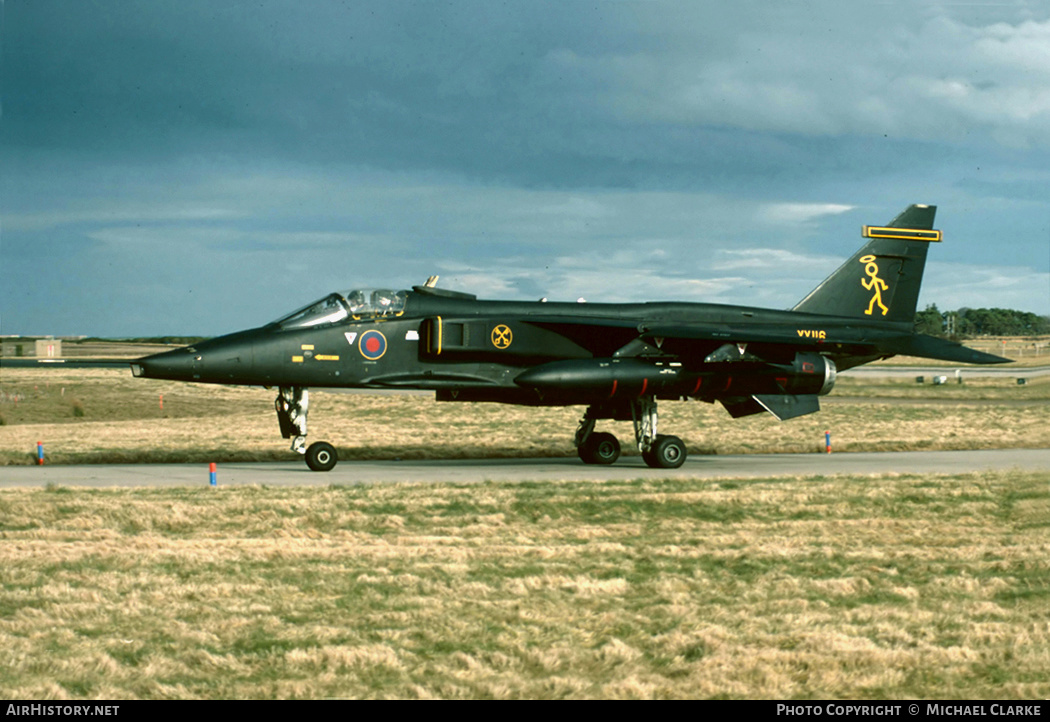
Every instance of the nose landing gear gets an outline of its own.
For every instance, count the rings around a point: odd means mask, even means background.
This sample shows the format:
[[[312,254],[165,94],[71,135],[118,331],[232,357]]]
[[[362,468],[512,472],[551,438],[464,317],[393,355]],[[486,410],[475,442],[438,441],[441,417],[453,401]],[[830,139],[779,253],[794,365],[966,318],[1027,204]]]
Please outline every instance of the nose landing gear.
[[[307,466],[314,471],[329,471],[337,465],[338,457],[335,447],[327,442],[316,442],[307,447],[306,443],[309,396],[308,388],[293,386],[291,387],[279,387],[279,393],[275,401],[275,408],[283,438],[292,438],[291,450],[304,456]]]

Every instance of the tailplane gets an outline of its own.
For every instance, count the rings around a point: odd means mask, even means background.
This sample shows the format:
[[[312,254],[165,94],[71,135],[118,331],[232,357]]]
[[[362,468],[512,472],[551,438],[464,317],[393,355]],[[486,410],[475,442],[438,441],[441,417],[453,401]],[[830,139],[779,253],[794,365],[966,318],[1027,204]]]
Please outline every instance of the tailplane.
[[[885,227],[864,226],[864,236],[870,239],[858,252],[795,306],[793,311],[913,324],[929,242],[941,241],[941,232],[932,229],[937,206],[912,204]]]

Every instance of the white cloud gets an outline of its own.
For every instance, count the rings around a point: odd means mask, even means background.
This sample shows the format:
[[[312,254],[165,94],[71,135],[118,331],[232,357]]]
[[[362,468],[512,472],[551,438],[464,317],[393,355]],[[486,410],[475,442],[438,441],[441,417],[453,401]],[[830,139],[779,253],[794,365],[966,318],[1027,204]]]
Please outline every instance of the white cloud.
[[[1008,308],[1034,312],[1040,314],[1050,314],[1050,273],[1039,271],[1030,267],[975,265],[960,263],[945,263],[927,266],[920,304],[936,303],[942,310],[965,308]]]
[[[759,214],[763,219],[776,224],[784,223],[797,224],[803,224],[828,215],[836,215],[853,210],[854,206],[838,204],[792,203],[775,203],[760,209]]]
[[[84,208],[32,213],[17,213],[5,214],[3,218],[4,229],[8,231],[36,231],[80,224],[146,223],[188,221],[228,220],[243,217],[243,213],[227,208],[189,203],[185,205],[166,203],[145,203],[133,201],[114,202],[108,201],[97,202],[80,203]]]
[[[826,274],[835,268],[842,259],[801,254],[783,249],[766,248],[740,250],[726,249],[720,250],[711,264],[711,269],[720,271],[748,269],[754,270],[775,271],[778,275],[797,277],[812,273],[819,276],[822,270]]]
[[[197,250],[204,245],[228,245],[245,239],[245,232],[227,227],[171,226],[148,226],[144,227],[129,225],[97,228],[84,234],[89,238],[106,244],[133,249],[143,249],[147,247],[161,247],[186,250],[191,249]]]
[[[925,140],[964,139],[975,134],[1050,147],[1050,20],[968,24],[953,16],[952,6],[901,16],[898,6],[856,8],[846,4],[815,19],[804,13],[754,13],[733,30],[731,43],[719,43],[717,54],[704,50],[710,34],[728,20],[694,17],[695,26],[673,31],[677,35],[692,33],[694,43],[677,42],[666,49],[585,57],[565,50],[548,56],[549,73],[577,79],[573,82],[589,89],[588,100],[603,106],[612,116],[631,121],[705,125],[808,135],[884,135]]]

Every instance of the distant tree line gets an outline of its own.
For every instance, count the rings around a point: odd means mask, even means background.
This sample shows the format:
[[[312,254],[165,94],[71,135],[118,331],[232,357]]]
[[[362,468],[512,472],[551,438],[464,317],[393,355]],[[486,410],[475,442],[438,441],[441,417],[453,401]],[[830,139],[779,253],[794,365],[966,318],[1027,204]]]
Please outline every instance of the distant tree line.
[[[916,328],[918,332],[940,337],[961,338],[986,335],[995,336],[1030,336],[1050,334],[1050,316],[1042,316],[1029,312],[996,308],[962,308],[955,311],[940,311],[935,304],[931,304],[923,311],[916,313]]]
[[[118,338],[106,337],[89,337],[82,339],[85,342],[110,342],[131,343],[154,344],[185,345],[197,343],[208,338],[200,336],[158,336],[154,337],[122,337]]]

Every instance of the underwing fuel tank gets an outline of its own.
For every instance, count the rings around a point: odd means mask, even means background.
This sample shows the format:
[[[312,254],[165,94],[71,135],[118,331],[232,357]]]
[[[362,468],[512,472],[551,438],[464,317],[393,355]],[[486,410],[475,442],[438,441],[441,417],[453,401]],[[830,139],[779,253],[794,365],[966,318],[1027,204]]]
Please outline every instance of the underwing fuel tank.
[[[791,364],[775,364],[760,362],[707,363],[688,370],[679,363],[632,358],[624,359],[611,358],[557,361],[529,369],[515,378],[515,383],[522,387],[544,391],[584,391],[607,398],[623,395],[636,396],[649,394],[712,398],[759,394],[828,394],[834,386],[837,371],[834,362],[818,354],[799,353]]]

